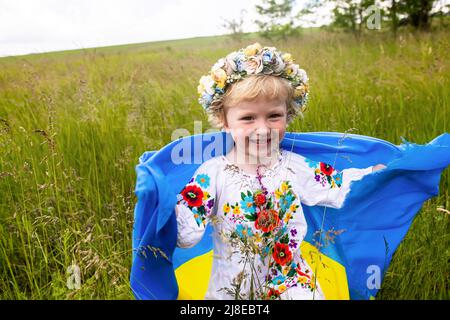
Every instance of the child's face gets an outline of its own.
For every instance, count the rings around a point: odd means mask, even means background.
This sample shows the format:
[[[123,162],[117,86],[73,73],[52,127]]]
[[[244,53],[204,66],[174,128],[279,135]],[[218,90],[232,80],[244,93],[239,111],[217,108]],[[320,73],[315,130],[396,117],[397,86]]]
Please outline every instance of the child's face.
[[[224,128],[228,132],[230,132],[239,150],[245,150],[246,154],[261,157],[262,153],[277,151],[280,143],[284,136],[287,124],[287,109],[285,100],[276,100],[272,101],[263,99],[258,99],[253,101],[244,101],[235,106],[226,109],[226,119]],[[271,154],[266,155],[271,157]]]

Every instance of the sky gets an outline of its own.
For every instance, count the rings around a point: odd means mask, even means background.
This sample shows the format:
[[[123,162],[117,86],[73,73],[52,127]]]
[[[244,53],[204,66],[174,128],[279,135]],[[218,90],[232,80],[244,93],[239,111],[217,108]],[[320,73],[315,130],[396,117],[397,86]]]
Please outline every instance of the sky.
[[[258,30],[253,22],[258,16],[254,6],[262,1],[256,0],[140,0],[0,0],[0,56],[19,55],[24,54],[114,45],[217,35],[229,33],[222,25],[225,20],[239,19],[242,10],[246,10],[243,28],[245,32],[252,32]],[[305,1],[299,0],[297,7],[302,6]]]

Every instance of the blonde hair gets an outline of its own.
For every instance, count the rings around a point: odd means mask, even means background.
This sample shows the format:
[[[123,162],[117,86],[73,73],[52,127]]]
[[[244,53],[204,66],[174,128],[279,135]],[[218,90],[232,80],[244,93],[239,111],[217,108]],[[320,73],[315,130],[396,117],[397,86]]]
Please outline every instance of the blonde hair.
[[[272,101],[276,100],[279,101],[283,100],[286,102],[287,118],[287,124],[291,123],[294,118],[299,114],[303,119],[303,114],[300,109],[299,105],[294,100],[294,94],[295,90],[288,80],[277,76],[261,74],[249,76],[241,80],[231,84],[220,98],[212,102],[210,106],[206,110],[209,122],[213,127],[221,129],[224,127],[226,119],[226,108],[232,107],[244,101],[253,101],[259,98],[263,98]]]

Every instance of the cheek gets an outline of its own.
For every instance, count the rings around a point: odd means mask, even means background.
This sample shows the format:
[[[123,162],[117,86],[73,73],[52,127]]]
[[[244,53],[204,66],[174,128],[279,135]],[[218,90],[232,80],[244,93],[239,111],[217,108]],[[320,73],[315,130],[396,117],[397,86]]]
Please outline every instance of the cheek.
[[[235,141],[236,141],[247,138],[250,134],[252,131],[252,129],[246,126],[239,123],[233,119],[227,119],[228,123],[227,129],[231,134],[234,140]]]
[[[272,129],[274,132],[274,134],[278,136],[278,140],[280,141],[283,140],[286,130],[286,122],[284,121],[278,121],[272,128]]]
[[[272,130],[275,130],[281,133],[284,133],[286,131],[287,123],[284,119],[279,121],[278,121],[272,125]]]

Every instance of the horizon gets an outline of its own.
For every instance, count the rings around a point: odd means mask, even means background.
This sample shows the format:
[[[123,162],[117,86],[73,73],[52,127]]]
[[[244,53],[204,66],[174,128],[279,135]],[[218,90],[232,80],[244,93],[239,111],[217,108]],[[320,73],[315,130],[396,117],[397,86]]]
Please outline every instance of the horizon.
[[[224,36],[230,33],[223,25],[225,21],[238,20],[242,14],[242,10],[246,11],[242,27],[244,33],[258,32],[254,20],[260,18],[257,13],[255,7],[260,1],[256,0],[245,1],[235,0],[228,1],[226,6],[220,6],[218,1],[199,0],[195,1],[175,0],[168,0],[162,3],[153,1],[137,0],[126,1],[118,0],[89,2],[88,0],[69,1],[62,3],[56,0],[43,0],[38,3],[30,0],[22,0],[12,3],[5,0],[0,0],[0,31],[0,47],[0,57],[6,57],[84,49],[178,40],[214,36]],[[296,26],[311,27],[324,25],[330,22],[330,6],[325,6],[312,16],[304,15]],[[298,0],[292,12],[298,12],[308,1]]]

